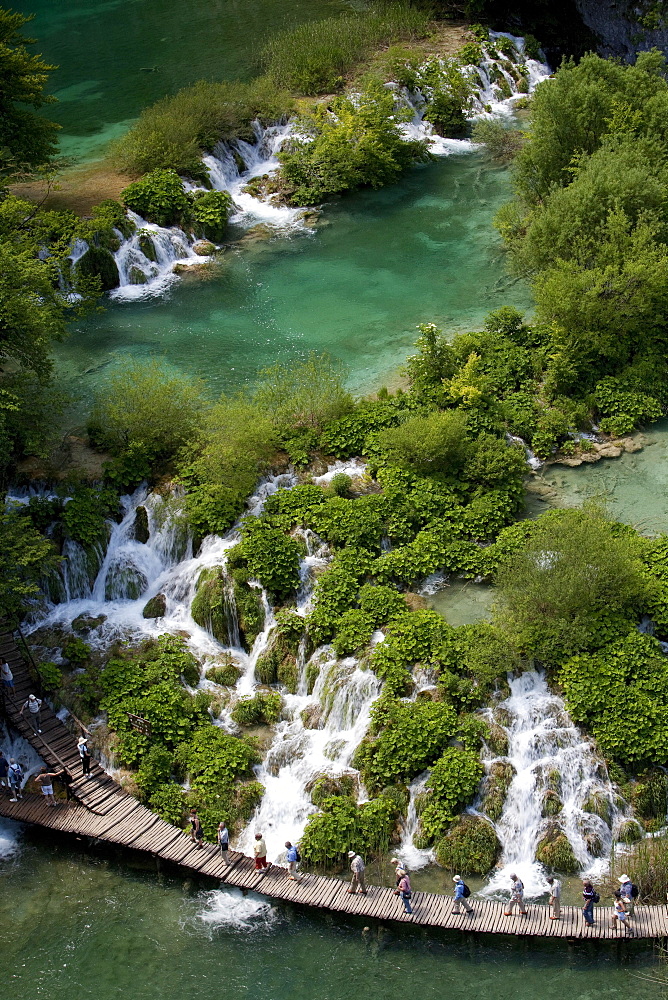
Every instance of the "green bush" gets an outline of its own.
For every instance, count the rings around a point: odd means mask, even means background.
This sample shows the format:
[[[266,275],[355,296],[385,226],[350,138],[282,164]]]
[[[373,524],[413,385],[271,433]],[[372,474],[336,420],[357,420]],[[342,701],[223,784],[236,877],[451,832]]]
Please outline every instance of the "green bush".
[[[264,723],[269,725],[277,722],[280,716],[282,702],[281,695],[276,692],[257,692],[254,696],[240,699],[234,706],[231,713],[232,718],[239,726],[255,726]]]
[[[338,656],[348,656],[359,652],[368,645],[374,630],[373,618],[361,609],[350,609],[342,614],[338,622],[336,634],[333,641],[333,647]]]
[[[470,451],[470,445],[466,430],[466,417],[458,411],[448,411],[441,413],[432,413],[425,417],[419,416],[413,417],[396,427],[382,431],[378,437],[379,446],[388,463],[404,468],[419,475],[454,474],[463,466]]]
[[[207,180],[207,172],[201,160],[202,153],[212,151],[217,142],[238,138],[254,141],[252,123],[256,118],[264,125],[285,119],[294,106],[290,96],[265,77],[245,83],[235,81],[217,83],[201,81],[157,102],[144,110],[133,127],[115,146],[114,157],[120,171],[132,174],[144,174],[157,168],[172,170],[199,180]]]
[[[75,489],[71,498],[65,505],[62,512],[62,522],[68,536],[85,547],[101,544],[107,540],[107,520],[119,516],[119,498],[113,489],[99,489],[80,486]]]
[[[425,142],[418,140],[406,141],[399,129],[399,122],[406,116],[395,108],[393,95],[383,87],[368,89],[355,100],[346,96],[335,98],[329,105],[319,104],[300,118],[293,134],[279,154],[281,164],[280,183],[291,203],[297,205],[318,204],[331,195],[366,186],[377,188],[394,181],[413,164],[429,159]]]
[[[301,552],[301,547],[299,543],[271,525],[266,519],[259,518],[253,519],[249,518],[244,521],[242,551],[251,577],[257,580],[273,595],[280,600],[286,598],[298,589],[300,582],[299,572]]]
[[[174,170],[164,169],[155,169],[130,185],[123,190],[121,197],[125,206],[149,221],[162,226],[179,225],[190,217],[190,203],[178,174]]]
[[[361,13],[349,13],[319,21],[311,21],[273,36],[263,51],[262,60],[269,75],[276,85],[301,94],[331,93],[342,86],[345,76],[374,51],[393,42],[423,37],[427,32],[428,14],[400,1]]]
[[[478,817],[465,815],[451,827],[443,838],[436,844],[436,857],[439,864],[453,872],[466,874],[485,875],[493,869],[501,852],[501,845],[491,824]]]
[[[144,800],[150,800],[153,794],[165,783],[171,781],[173,769],[173,753],[162,746],[157,745],[150,748],[143,758],[135,776],[135,780]]]
[[[164,821],[175,826],[180,826],[184,820],[186,809],[185,793],[181,786],[173,782],[161,785],[150,795],[149,804],[150,808]]]
[[[52,692],[56,691],[62,686],[63,678],[62,668],[50,661],[39,661],[37,667],[38,673],[44,687],[47,691]]]
[[[62,649],[63,656],[67,659],[68,663],[71,668],[77,668],[83,666],[89,659],[91,652],[91,647],[78,636],[69,636],[63,644]]]
[[[310,816],[300,843],[301,854],[307,863],[326,863],[343,859],[351,848],[363,854],[380,854],[388,851],[398,814],[397,806],[393,796],[383,795],[359,806],[349,795],[335,796],[324,799],[321,803],[321,811]]]
[[[192,217],[196,227],[201,235],[215,242],[220,242],[225,238],[228,220],[234,209],[234,203],[229,193],[225,191],[209,191],[195,194],[192,209]]]
[[[420,828],[424,837],[434,839],[441,837],[455,817],[474,797],[484,773],[478,754],[471,751],[449,747],[432,767],[426,786],[427,793],[420,814]]]
[[[399,781],[406,784],[438,759],[457,730],[456,716],[451,707],[442,703],[428,702],[403,702],[398,700],[380,699],[372,708],[372,736],[361,743],[355,754],[354,765],[361,770],[364,782],[369,791],[374,791]]]

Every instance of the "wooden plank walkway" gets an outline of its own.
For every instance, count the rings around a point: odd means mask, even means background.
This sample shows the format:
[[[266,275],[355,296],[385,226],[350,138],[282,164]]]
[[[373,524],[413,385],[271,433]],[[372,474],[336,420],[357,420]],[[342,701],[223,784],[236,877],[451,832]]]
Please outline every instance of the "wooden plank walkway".
[[[527,904],[528,914],[505,917],[503,903],[471,897],[474,914],[452,914],[452,897],[418,891],[413,894],[413,914],[405,914],[402,903],[390,888],[370,885],[366,896],[349,894],[347,881],[306,873],[299,882],[288,879],[286,869],[272,864],[265,875],[257,872],[251,859],[231,850],[229,867],[224,864],[216,846],[208,844],[198,851],[185,832],[166,823],[124,791],[95,761],[89,778],[83,778],[75,737],[44,703],[41,736],[17,712],[33,688],[27,664],[11,632],[0,629],[0,658],[8,660],[15,678],[15,698],[6,700],[6,709],[12,725],[29,741],[48,766],[55,770],[65,766],[74,777],[71,788],[76,800],[50,807],[42,796],[28,795],[14,804],[0,789],[0,816],[149,853],[173,864],[245,890],[315,908],[373,919],[458,931],[546,938],[611,940],[632,939],[624,930],[610,927],[610,904],[595,908],[595,927],[586,926],[579,907],[563,906],[561,921],[550,920],[547,905]],[[636,906],[635,917],[630,921],[635,940],[668,938],[668,906]]]

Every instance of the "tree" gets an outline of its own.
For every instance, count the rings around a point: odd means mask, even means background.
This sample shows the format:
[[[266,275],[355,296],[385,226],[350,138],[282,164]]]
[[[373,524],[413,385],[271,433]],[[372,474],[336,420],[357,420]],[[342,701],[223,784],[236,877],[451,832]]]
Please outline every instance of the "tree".
[[[7,177],[25,170],[33,170],[45,166],[56,152],[56,134],[60,126],[29,110],[54,102],[55,98],[45,95],[44,90],[50,71],[55,68],[29,52],[27,46],[34,44],[34,40],[23,36],[20,30],[33,19],[0,7],[0,176]]]
[[[627,632],[642,609],[650,606],[656,595],[657,585],[646,573],[640,558],[642,544],[634,532],[612,522],[601,508],[588,504],[583,509],[554,511],[542,516],[528,530],[522,543],[501,562],[497,573],[498,599],[494,614],[496,623],[522,655],[536,657],[546,664],[557,664],[567,656],[603,643],[603,623],[616,617],[627,620]]]
[[[0,514],[0,559],[3,569],[0,579],[0,616],[5,617],[11,622],[21,619],[25,614],[28,602],[38,596],[40,591],[39,580],[58,565],[59,559],[53,543],[32,526],[29,519],[19,510]]]
[[[276,364],[260,372],[260,380],[253,396],[254,402],[261,411],[265,412],[280,434],[291,436],[301,430],[320,431],[326,423],[341,417],[353,408],[353,399],[343,385],[343,371],[341,365],[328,356],[311,353],[302,363]]]

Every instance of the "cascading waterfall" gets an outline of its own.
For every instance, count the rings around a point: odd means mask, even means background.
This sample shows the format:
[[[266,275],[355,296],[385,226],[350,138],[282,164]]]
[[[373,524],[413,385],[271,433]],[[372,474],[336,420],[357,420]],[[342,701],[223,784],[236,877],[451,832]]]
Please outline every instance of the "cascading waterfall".
[[[535,672],[528,672],[510,681],[511,696],[495,710],[489,712],[490,719],[505,730],[508,738],[508,754],[503,757],[487,756],[485,763],[488,771],[494,763],[510,763],[516,772],[510,784],[500,820],[494,825],[503,850],[500,866],[484,891],[491,895],[508,889],[510,872],[516,872],[524,882],[527,896],[540,895],[545,892],[545,874],[543,866],[534,859],[537,845],[551,824],[556,823],[567,837],[582,871],[594,876],[605,869],[615,833],[623,822],[629,819],[628,811],[615,793],[602,761],[595,756],[592,746],[569,719],[562,699],[550,693],[544,676]],[[543,816],[543,803],[552,775],[558,775],[561,809],[550,817]],[[606,819],[587,809],[595,800],[598,804],[597,811],[606,814]]]
[[[119,285],[112,293],[112,298],[119,300],[130,300],[162,294],[177,276],[174,272],[175,263],[189,266],[204,260],[192,248],[190,236],[176,227],[165,228],[146,221],[132,211],[128,211],[128,216],[137,228],[127,240],[116,230],[121,244],[114,257],[119,273]]]
[[[419,817],[417,809],[417,800],[425,791],[430,772],[426,770],[409,784],[409,803],[405,820],[403,824],[401,842],[397,854],[398,859],[404,863],[411,870],[421,869],[435,860],[435,854],[433,848],[421,849],[416,846],[414,840],[419,830]]]

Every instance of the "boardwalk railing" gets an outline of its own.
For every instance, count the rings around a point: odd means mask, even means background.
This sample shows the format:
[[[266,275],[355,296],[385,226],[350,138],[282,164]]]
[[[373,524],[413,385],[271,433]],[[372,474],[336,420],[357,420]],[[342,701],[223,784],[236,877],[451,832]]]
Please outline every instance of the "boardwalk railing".
[[[453,897],[431,893],[413,892],[413,914],[405,914],[402,903],[391,888],[370,885],[366,896],[349,894],[349,882],[304,872],[300,882],[289,879],[285,868],[271,865],[266,874],[256,871],[252,859],[231,850],[229,866],[224,863],[217,847],[207,844],[199,851],[184,831],[168,824],[125,792],[96,762],[92,762],[90,777],[83,777],[75,737],[45,704],[42,708],[42,734],[35,733],[28,721],[18,713],[34,686],[26,662],[11,631],[0,626],[0,659],[8,660],[15,679],[15,693],[4,701],[10,723],[29,742],[52,770],[65,768],[73,777],[70,787],[76,801],[50,807],[42,796],[28,795],[14,804],[0,792],[0,815],[67,833],[97,839],[141,851],[243,890],[252,890],[273,898],[365,918],[487,934],[510,934],[535,937],[617,940],[627,936],[623,927],[611,927],[611,906],[596,907],[596,925],[587,927],[579,907],[563,906],[561,920],[551,920],[549,906],[529,903],[527,916],[504,916],[502,903],[471,898],[474,914],[453,914]],[[637,906],[630,924],[635,938],[655,939],[668,937],[668,909],[664,906]]]

